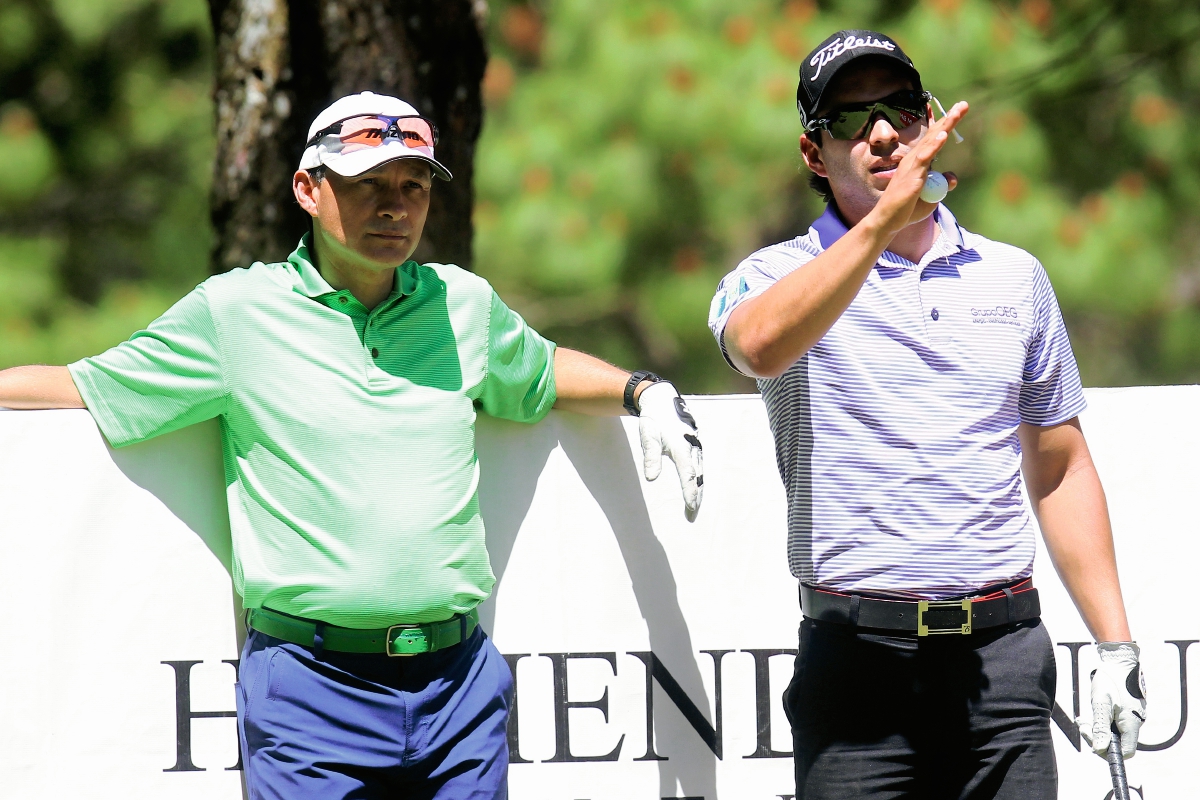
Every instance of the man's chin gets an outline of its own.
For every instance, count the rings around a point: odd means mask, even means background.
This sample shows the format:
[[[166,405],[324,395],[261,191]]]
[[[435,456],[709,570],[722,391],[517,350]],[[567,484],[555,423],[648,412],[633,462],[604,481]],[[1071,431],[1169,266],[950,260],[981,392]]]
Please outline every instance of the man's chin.
[[[360,251],[360,255],[380,265],[395,266],[407,261],[416,248],[416,243],[410,237],[390,237],[368,236]]]
[[[871,173],[868,182],[868,186],[875,198],[878,199],[888,187],[895,172],[896,171],[892,170],[885,173]]]

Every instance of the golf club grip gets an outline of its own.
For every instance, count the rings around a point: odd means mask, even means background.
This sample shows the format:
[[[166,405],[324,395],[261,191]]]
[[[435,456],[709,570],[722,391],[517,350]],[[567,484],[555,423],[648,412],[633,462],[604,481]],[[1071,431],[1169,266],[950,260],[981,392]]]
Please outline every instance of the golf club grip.
[[[1121,736],[1115,724],[1111,728],[1111,739],[1107,751],[1107,755],[1114,792],[1113,800],[1126,800],[1130,798],[1122,750]]]

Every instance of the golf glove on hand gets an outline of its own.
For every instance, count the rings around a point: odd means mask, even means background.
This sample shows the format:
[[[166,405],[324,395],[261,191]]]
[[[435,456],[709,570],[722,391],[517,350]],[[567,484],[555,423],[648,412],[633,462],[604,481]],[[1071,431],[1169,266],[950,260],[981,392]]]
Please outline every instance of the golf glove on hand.
[[[694,521],[698,513],[703,494],[703,467],[702,446],[697,434],[696,423],[676,389],[670,382],[661,381],[652,384],[642,391],[638,400],[640,427],[640,439],[644,457],[644,476],[649,481],[657,480],[662,470],[662,454],[666,454],[675,464],[682,488],[686,519]]]
[[[1140,728],[1146,717],[1146,698],[1145,683],[1139,663],[1140,648],[1133,642],[1100,642],[1097,647],[1101,661],[1099,668],[1092,673],[1091,702],[1093,715],[1092,728],[1092,748],[1098,755],[1105,756],[1111,739],[1110,726],[1115,722],[1121,735],[1122,755],[1127,759],[1135,755]]]

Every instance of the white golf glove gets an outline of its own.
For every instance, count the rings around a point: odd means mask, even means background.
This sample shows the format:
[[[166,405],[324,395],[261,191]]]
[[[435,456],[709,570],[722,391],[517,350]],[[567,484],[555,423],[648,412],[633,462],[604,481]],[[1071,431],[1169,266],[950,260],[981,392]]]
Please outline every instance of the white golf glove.
[[[1111,738],[1110,729],[1114,720],[1121,735],[1122,755],[1127,759],[1135,756],[1140,728],[1146,718],[1146,688],[1139,661],[1140,649],[1135,642],[1101,642],[1096,645],[1102,664],[1092,673],[1091,702],[1093,715],[1091,745],[1097,754],[1105,757]]]
[[[679,476],[683,495],[685,515],[688,521],[694,521],[699,511],[703,494],[703,467],[702,446],[697,434],[695,421],[677,390],[670,382],[661,381],[644,388],[638,399],[640,426],[640,439],[644,457],[644,476],[650,482],[660,477],[664,452],[674,462]]]

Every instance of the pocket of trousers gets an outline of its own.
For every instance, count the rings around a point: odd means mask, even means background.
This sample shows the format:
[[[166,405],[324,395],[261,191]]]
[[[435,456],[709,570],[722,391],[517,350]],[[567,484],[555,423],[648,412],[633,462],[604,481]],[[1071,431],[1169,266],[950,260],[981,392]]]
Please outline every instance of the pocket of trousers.
[[[805,662],[806,656],[811,657],[811,623],[802,622],[797,634],[798,648],[793,667],[792,677],[782,697],[782,702],[789,725],[794,731],[797,726],[801,709],[799,708],[801,689],[804,680]]]
[[[490,638],[486,638],[484,646],[492,648],[488,658],[493,659],[500,673],[500,683],[506,709],[511,713],[515,694],[515,676],[514,672],[515,666],[510,666],[507,660],[491,642]]]
[[[249,717],[259,691],[264,685],[269,693],[273,686],[273,677],[275,661],[279,654],[278,648],[268,648],[262,652],[264,661],[250,677],[250,682],[246,681],[243,673],[242,687],[245,715]]]
[[[1053,641],[1044,622],[1039,622],[1038,631],[1040,635],[1043,653],[1043,666],[1040,684],[1048,698],[1047,710],[1052,711],[1056,701],[1057,679],[1057,664],[1055,656]]]

